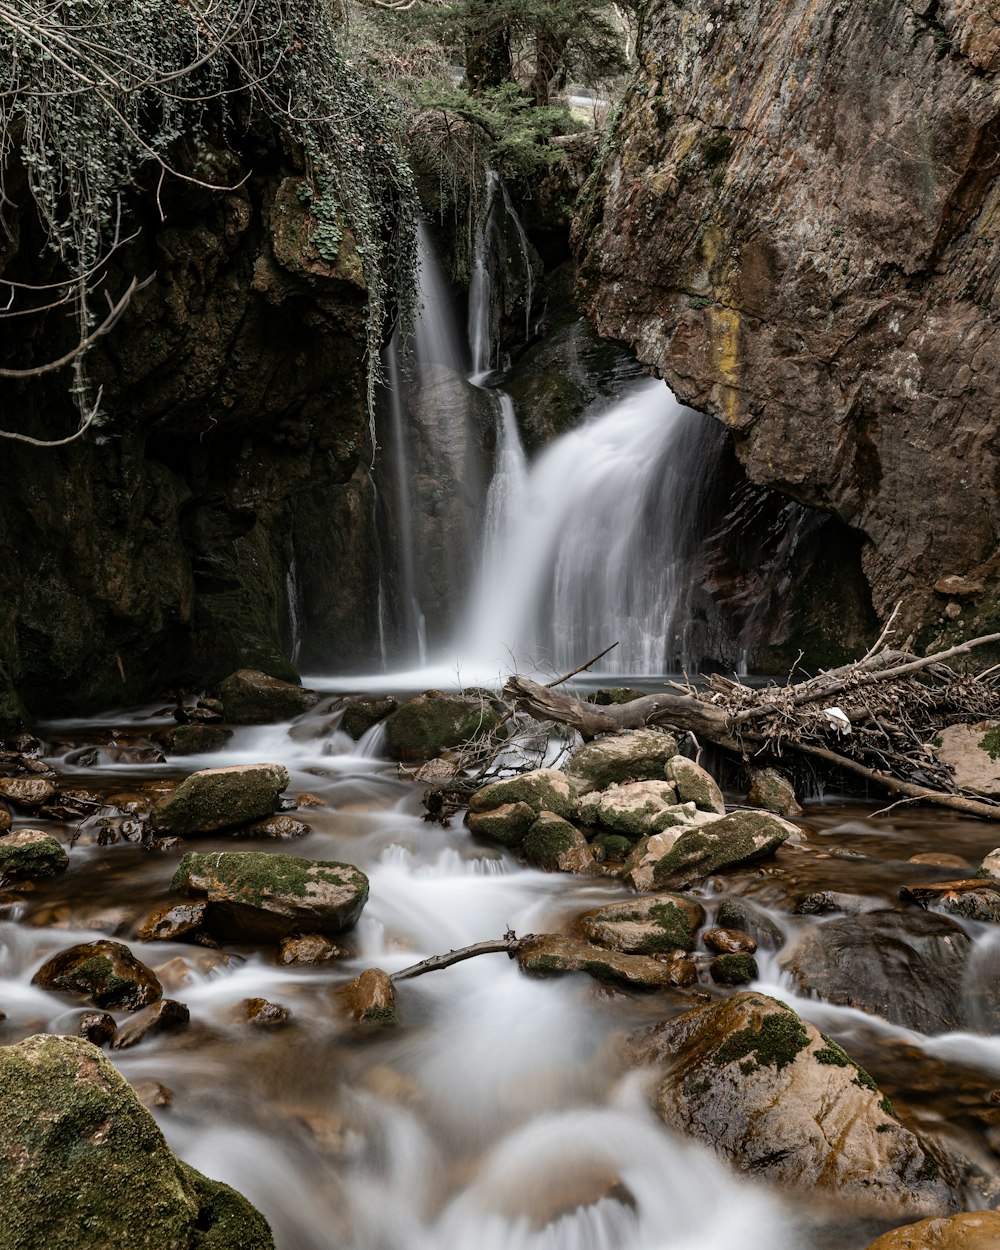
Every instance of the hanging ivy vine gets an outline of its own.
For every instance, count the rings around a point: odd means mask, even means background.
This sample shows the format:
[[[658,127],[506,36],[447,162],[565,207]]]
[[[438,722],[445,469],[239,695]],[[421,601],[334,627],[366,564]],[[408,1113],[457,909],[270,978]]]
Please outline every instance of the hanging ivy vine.
[[[376,96],[345,58],[336,0],[0,0],[0,231],[9,205],[2,176],[19,157],[50,247],[64,264],[67,278],[46,288],[27,288],[0,278],[0,315],[21,315],[68,303],[76,312],[79,340],[70,356],[25,370],[0,370],[0,378],[29,377],[70,365],[81,424],[74,437],[100,417],[100,396],[90,394],[85,368],[86,353],[122,314],[136,283],[100,318],[92,298],[110,258],[122,244],[120,196],[158,166],[161,179],[174,177],[225,190],[225,181],[213,176],[211,164],[177,167],[174,160],[182,137],[188,150],[212,150],[206,139],[218,127],[231,138],[257,113],[282,129],[304,154],[313,191],[314,244],[327,261],[335,261],[344,218],[354,235],[367,289],[368,397],[371,412],[380,375],[380,345],[393,296],[405,308],[413,283],[416,214],[410,170],[395,140],[390,101]]]

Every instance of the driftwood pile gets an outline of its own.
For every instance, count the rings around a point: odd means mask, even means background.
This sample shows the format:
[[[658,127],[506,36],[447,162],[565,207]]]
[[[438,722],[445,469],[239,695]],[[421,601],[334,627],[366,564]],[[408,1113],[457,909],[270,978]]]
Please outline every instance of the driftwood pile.
[[[698,745],[711,743],[755,767],[779,763],[791,756],[807,757],[825,772],[851,775],[905,802],[926,801],[989,819],[1000,819],[1000,802],[959,789],[951,769],[937,757],[935,738],[948,725],[1000,719],[1000,664],[979,672],[957,670],[947,663],[982,646],[1000,643],[1000,634],[987,635],[923,658],[886,646],[892,620],[873,648],[859,661],[789,684],[756,687],[715,675],[703,686],[667,682],[663,693],[649,694],[627,703],[599,706],[559,691],[556,687],[597,661],[599,656],[547,685],[516,675],[506,681],[502,695],[510,710],[505,721],[529,719],[578,732],[586,741],[598,735],[656,725],[691,735]],[[508,772],[512,767],[502,732],[470,746],[454,760],[464,770],[462,782],[455,776],[437,792],[455,794],[477,788],[501,766]],[[538,767],[537,759],[524,766]]]

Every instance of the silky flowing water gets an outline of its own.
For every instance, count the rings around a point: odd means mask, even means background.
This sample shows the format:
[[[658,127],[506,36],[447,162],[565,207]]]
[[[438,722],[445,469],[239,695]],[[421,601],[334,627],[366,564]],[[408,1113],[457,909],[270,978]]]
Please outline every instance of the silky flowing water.
[[[616,880],[544,873],[521,866],[509,852],[474,841],[458,815],[447,829],[421,819],[420,786],[399,778],[396,767],[379,758],[378,729],[359,746],[311,715],[294,724],[238,730],[228,750],[183,760],[184,770],[263,760],[284,762],[293,774],[288,796],[312,794],[323,804],[299,808],[312,832],[274,850],[358,864],[371,878],[370,900],[341,960],[313,967],[281,968],[270,948],[137,942],[136,927],[154,906],[167,899],[179,851],[157,854],[128,843],[98,846],[93,820],[81,823],[67,874],[6,897],[0,922],[0,1004],[5,1044],[39,1031],[71,1031],[80,1005],[29,985],[42,960],[69,944],[111,935],[127,942],[191,1011],[191,1026],[110,1056],[132,1083],[160,1082],[174,1097],[155,1115],[174,1150],[203,1172],[235,1185],[267,1214],[281,1250],[702,1250],[860,1250],[879,1230],[739,1178],[711,1153],[666,1131],[649,1108],[648,1078],[621,1067],[617,1040],[628,1028],[676,1014],[720,993],[703,970],[696,990],[637,995],[603,989],[585,977],[527,979],[505,955],[488,955],[398,985],[401,1025],[367,1033],[349,1022],[336,988],[369,966],[394,971],[432,954],[504,934],[561,931],[584,909],[627,896]],[[828,801],[808,807],[803,849],[783,849],[772,863],[717,879],[696,892],[711,912],[727,894],[747,895],[769,910],[790,945],[815,918],[790,914],[795,900],[815,889],[843,890],[894,906],[899,885],[949,877],[954,871],[908,863],[911,855],[945,848],[977,864],[997,838],[983,823],[903,810],[875,818],[865,805]],[[992,1167],[996,1113],[989,1095],[1000,1079],[1000,1037],[966,1032],[929,1038],[855,1011],[794,998],[780,971],[782,953],[761,956],[761,989],[782,996],[866,1065],[911,1125],[937,1132]],[[65,783],[99,788],[111,799],[178,772],[177,764],[67,766],[67,744],[110,739],[94,725],[49,727],[46,748]],[[238,1003],[262,996],[292,1012],[285,1028],[264,1030],[239,1021]],[[992,929],[969,923],[984,970],[994,971],[1000,948]],[[188,845],[219,850],[266,845],[210,836]],[[152,723],[121,718],[114,723],[126,737],[149,730]]]

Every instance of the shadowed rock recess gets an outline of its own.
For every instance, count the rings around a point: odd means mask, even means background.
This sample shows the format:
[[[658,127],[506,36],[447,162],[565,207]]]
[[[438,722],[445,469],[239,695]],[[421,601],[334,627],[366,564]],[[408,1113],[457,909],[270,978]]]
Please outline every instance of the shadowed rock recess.
[[[644,4],[637,77],[627,93],[601,168],[586,191],[578,230],[589,310],[599,333],[627,343],[689,403],[726,421],[751,480],[833,513],[862,536],[861,560],[878,614],[884,619],[899,598],[905,602],[899,623],[926,644],[996,630],[1000,619],[995,413],[1000,403],[1000,234],[1000,44],[995,7],[976,0],[855,0],[831,6],[790,0],[692,5],[667,0]]]

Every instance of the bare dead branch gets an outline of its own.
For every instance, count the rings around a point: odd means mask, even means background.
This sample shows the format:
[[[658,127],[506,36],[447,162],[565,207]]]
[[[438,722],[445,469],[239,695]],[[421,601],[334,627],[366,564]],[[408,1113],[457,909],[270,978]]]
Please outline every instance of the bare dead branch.
[[[512,930],[508,930],[502,939],[488,940],[431,957],[391,974],[390,979],[394,983],[416,977],[435,970],[443,969],[458,963],[481,955],[495,953],[506,953],[513,959],[522,945],[532,939],[533,935],[527,935],[518,939]]]

